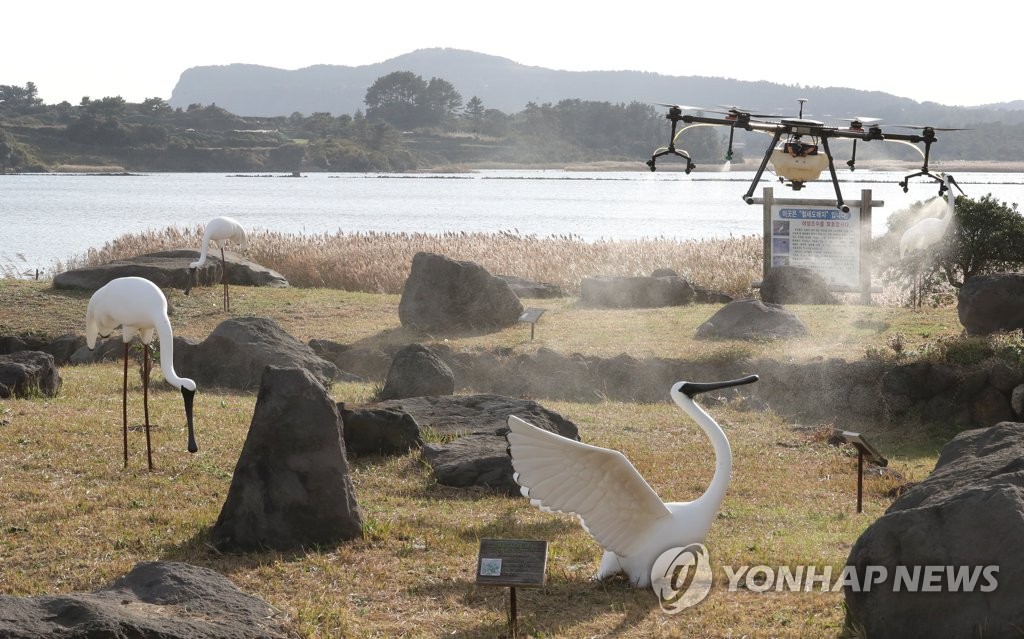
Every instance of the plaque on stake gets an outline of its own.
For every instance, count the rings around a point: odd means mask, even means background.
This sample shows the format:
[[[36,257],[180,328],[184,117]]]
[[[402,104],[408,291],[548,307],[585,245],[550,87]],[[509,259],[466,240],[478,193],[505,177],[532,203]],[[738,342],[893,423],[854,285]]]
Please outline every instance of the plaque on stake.
[[[513,639],[517,636],[517,614],[516,587],[539,587],[544,585],[546,577],[547,541],[537,540],[494,539],[481,539],[477,563],[476,584],[509,587],[510,605],[509,619],[510,635]]]
[[[858,450],[858,470],[857,493],[857,512],[862,513],[863,475],[863,466],[865,461],[876,464],[882,467],[887,466],[888,460],[883,456],[859,433],[844,431],[839,434],[844,441],[853,445]]]
[[[531,342],[534,338],[535,330],[535,326],[537,322],[546,310],[542,308],[535,308],[531,307],[526,309],[520,316],[518,320],[520,322],[528,322],[531,326]]]

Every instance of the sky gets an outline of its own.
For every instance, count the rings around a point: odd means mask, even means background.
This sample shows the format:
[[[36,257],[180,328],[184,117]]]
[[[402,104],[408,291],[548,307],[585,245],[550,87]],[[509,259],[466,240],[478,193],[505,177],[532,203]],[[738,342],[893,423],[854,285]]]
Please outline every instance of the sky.
[[[317,64],[356,66],[377,63],[421,48],[454,48],[503,57],[522,64],[562,70],[639,70],[677,76],[709,76],[801,86],[842,87],[887,93],[916,100],[966,106],[1024,99],[1024,82],[1020,81],[1020,24],[1006,13],[1010,5],[990,0],[948,4],[869,0],[852,2],[760,3],[738,0],[728,3],[661,2],[607,3],[550,0],[466,1],[307,2],[303,1],[264,3],[211,0],[150,2],[51,0],[44,2],[16,2],[4,4],[4,54],[0,61],[0,84],[23,86],[34,81],[44,103],[80,103],[82,97],[120,96],[132,103],[151,97],[169,98],[182,72],[191,67],[243,63],[293,70]],[[700,104],[700,96],[664,96],[676,103]]]

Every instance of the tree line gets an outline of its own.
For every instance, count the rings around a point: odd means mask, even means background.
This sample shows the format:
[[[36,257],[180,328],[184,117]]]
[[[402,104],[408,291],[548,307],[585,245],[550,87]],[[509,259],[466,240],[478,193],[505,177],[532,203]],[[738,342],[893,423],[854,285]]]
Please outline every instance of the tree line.
[[[340,115],[324,112],[273,117],[242,117],[212,104],[173,108],[159,96],[131,104],[118,95],[47,106],[39,97],[37,85],[0,85],[0,171],[46,171],[61,165],[111,165],[137,171],[404,171],[486,163],[523,164],[561,164],[601,161],[644,162],[656,147],[668,144],[669,129],[662,110],[644,102],[617,103],[567,99],[554,103],[527,103],[520,112],[507,113],[488,107],[478,95],[465,98],[448,80],[436,77],[427,79],[408,71],[397,71],[378,78],[365,91],[365,110]],[[1024,125],[996,123],[979,127],[958,146],[943,139],[943,156],[958,159],[1017,159],[1024,147]],[[678,141],[699,164],[719,164],[724,161],[727,131],[700,126]],[[758,158],[765,143],[759,136],[737,136],[739,152],[732,161],[742,161],[743,142]],[[867,160],[874,149],[867,148],[862,157]]]

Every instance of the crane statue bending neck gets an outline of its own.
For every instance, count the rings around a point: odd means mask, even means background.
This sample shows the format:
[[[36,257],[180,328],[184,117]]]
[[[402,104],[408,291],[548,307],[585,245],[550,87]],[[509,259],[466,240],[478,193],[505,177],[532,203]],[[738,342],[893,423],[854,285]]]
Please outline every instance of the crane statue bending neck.
[[[124,466],[128,464],[127,382],[128,372],[129,344],[137,334],[144,347],[143,380],[145,425],[148,467],[153,470],[148,403],[149,346],[155,333],[159,337],[161,370],[166,380],[182,392],[188,432],[188,450],[193,453],[199,450],[194,437],[193,416],[193,404],[196,387],[194,380],[177,376],[173,364],[173,334],[167,313],[167,301],[162,291],[150,281],[139,277],[124,277],[113,280],[96,291],[89,301],[86,316],[86,339],[89,350],[95,349],[97,337],[108,337],[120,325],[124,347],[124,374],[122,403],[124,459]]]
[[[228,241],[235,242],[243,252],[247,247],[247,240],[245,232],[241,225],[233,218],[222,216],[213,219],[206,225],[201,243],[199,259],[189,265],[188,283],[184,291],[187,296],[190,292],[196,277],[196,270],[206,263],[210,243],[214,242],[218,245],[221,255],[221,281],[223,285],[223,303],[225,311],[230,311],[230,302],[226,272],[227,268],[224,251]]]

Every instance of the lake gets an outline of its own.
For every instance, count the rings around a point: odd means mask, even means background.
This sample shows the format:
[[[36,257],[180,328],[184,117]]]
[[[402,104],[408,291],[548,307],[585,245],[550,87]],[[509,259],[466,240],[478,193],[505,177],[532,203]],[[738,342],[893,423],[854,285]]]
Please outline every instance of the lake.
[[[0,267],[48,271],[55,261],[83,254],[123,234],[164,228],[201,226],[214,217],[228,214],[253,231],[262,229],[301,234],[345,232],[418,232],[436,234],[453,231],[515,232],[540,236],[573,235],[584,240],[657,238],[696,239],[761,234],[761,206],[744,204],[741,198],[753,177],[753,172],[695,172],[688,176],[678,172],[571,172],[556,170],[490,170],[463,174],[306,174],[302,177],[178,173],[111,176],[37,174],[0,176]],[[906,173],[859,171],[840,175],[845,200],[858,201],[861,189],[871,189],[873,199],[886,203],[873,218],[873,234],[883,234],[889,214],[937,195],[937,184],[917,178],[906,195],[897,183]],[[1024,173],[958,173],[956,179],[968,196],[978,198],[989,193],[1004,202],[1024,202]],[[770,177],[762,179],[754,197],[761,197],[761,187],[774,187],[776,197],[835,198],[830,181],[809,184],[797,193]]]

